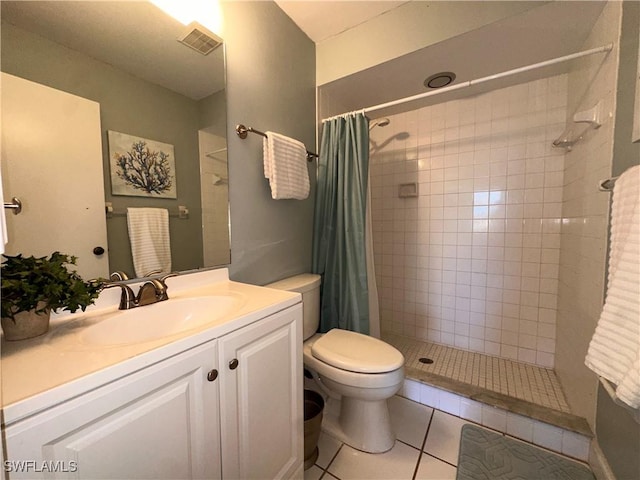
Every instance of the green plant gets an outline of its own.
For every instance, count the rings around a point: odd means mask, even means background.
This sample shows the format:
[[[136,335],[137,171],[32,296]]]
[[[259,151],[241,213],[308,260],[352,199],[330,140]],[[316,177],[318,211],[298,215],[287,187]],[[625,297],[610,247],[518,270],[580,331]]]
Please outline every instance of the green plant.
[[[74,312],[80,309],[85,312],[86,307],[93,304],[99,293],[102,284],[102,280],[92,280],[85,282],[75,270],[70,269],[67,265],[75,265],[78,258],[57,252],[53,252],[49,258],[45,257],[37,258],[33,256],[24,257],[20,254],[16,256],[3,255],[5,259],[1,266],[1,317],[10,318],[15,322],[14,315],[20,312],[34,310],[39,314],[49,310],[56,310],[60,309]]]

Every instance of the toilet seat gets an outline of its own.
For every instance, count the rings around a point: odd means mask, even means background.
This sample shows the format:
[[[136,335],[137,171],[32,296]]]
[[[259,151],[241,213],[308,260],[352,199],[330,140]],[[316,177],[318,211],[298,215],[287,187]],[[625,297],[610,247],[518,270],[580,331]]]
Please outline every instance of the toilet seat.
[[[338,368],[331,365],[315,357],[312,353],[313,345],[325,334],[317,334],[303,343],[303,362],[305,367],[318,373],[321,377],[325,377],[344,385],[348,385],[355,388],[370,389],[388,388],[396,385],[400,385],[404,380],[404,368],[401,367],[393,371],[382,373],[358,373]]]
[[[399,369],[404,365],[404,358],[400,352],[390,345],[376,338],[350,331],[338,329],[332,329],[314,342],[311,348],[312,356],[329,365],[339,369],[357,373],[369,374],[373,373],[377,374],[389,372]]]

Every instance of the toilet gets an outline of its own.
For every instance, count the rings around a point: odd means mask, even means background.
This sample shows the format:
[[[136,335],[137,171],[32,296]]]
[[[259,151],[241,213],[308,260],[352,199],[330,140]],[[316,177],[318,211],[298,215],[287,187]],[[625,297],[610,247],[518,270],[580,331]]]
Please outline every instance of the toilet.
[[[303,300],[303,364],[318,381],[322,390],[329,395],[329,403],[322,427],[331,435],[354,448],[369,453],[379,453],[391,450],[396,438],[390,422],[387,400],[399,391],[404,381],[404,357],[397,349],[379,339],[358,333],[334,328],[325,334],[316,333],[319,326],[320,304],[320,275],[302,274],[267,285],[267,287],[301,293]]]

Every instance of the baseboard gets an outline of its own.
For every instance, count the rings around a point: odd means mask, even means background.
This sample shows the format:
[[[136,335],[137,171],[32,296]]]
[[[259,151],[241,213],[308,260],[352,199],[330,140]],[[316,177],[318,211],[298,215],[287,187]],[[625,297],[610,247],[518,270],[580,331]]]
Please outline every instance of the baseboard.
[[[601,448],[600,448],[596,438],[591,440],[588,462],[597,480],[616,480],[616,478]]]

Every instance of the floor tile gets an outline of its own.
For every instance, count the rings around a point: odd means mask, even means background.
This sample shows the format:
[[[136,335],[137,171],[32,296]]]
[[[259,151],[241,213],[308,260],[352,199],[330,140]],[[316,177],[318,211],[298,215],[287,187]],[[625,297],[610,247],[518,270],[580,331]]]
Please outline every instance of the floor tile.
[[[455,480],[457,469],[451,465],[435,458],[427,454],[422,454],[415,480]]]
[[[392,425],[398,439],[415,447],[421,449],[423,444],[429,421],[433,412],[433,409],[407,399],[398,396],[394,396],[388,400],[390,414]]]
[[[342,444],[340,441],[322,431],[319,438],[318,442],[319,456],[315,463],[321,468],[326,469],[340,448]]]
[[[329,473],[342,480],[391,480],[411,480],[421,451],[397,441],[390,451],[380,454],[368,454],[344,445],[328,469]]]
[[[325,472],[324,477],[323,475],[322,480],[339,480],[341,479],[336,479],[338,478],[334,476],[327,472]]]
[[[460,439],[462,426],[468,422],[458,417],[453,416],[435,409],[425,444],[424,451],[451,464],[457,465]]]
[[[315,465],[314,465],[308,469],[304,471],[304,480],[319,480],[322,476],[324,474],[324,470]]]

